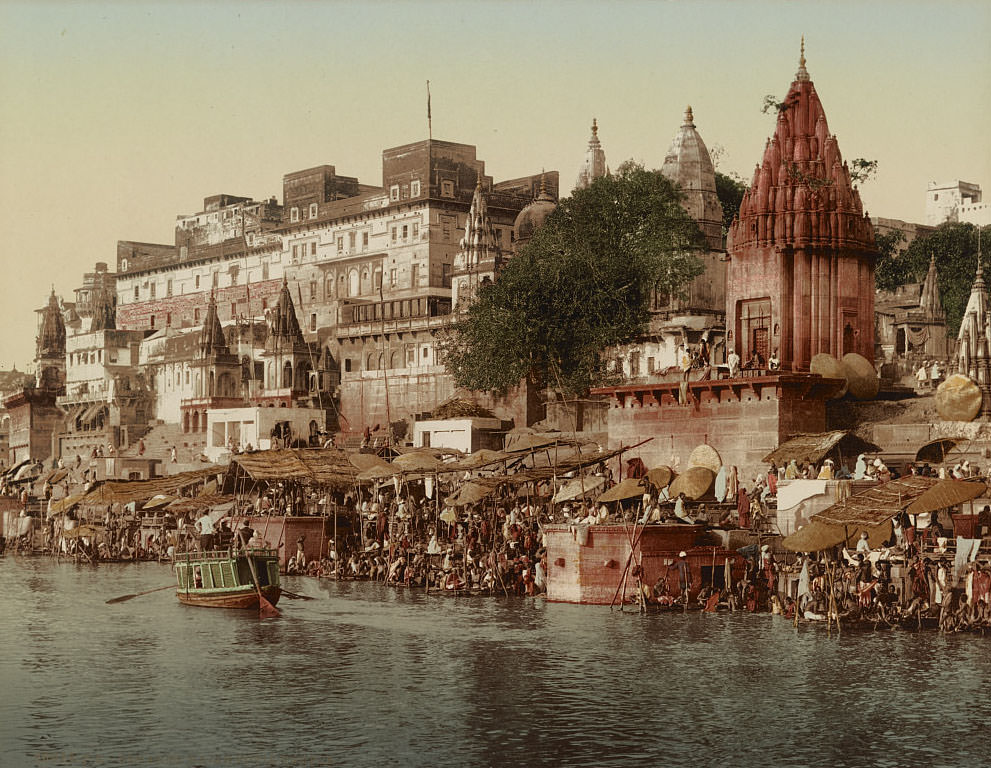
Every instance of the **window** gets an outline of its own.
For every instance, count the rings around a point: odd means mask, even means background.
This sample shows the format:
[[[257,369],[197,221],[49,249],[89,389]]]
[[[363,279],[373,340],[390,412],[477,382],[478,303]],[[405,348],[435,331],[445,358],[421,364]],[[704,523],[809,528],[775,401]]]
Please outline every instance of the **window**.
[[[230,285],[235,286],[238,284],[239,271],[239,267],[236,265],[232,265],[229,271],[230,279]]]
[[[349,234],[349,249],[354,250],[356,243],[356,233],[352,230]]]
[[[166,295],[170,297],[173,295],[173,279],[169,279],[167,282],[166,291]]]
[[[237,310],[236,303],[231,302],[231,318],[233,318],[237,316]]]
[[[448,241],[451,239],[452,225],[452,221],[451,217],[447,216],[441,217],[442,230],[442,234],[443,240]]]
[[[390,201],[394,202],[399,200],[399,185],[390,185]]]
[[[391,239],[394,244],[397,240],[397,236],[398,228],[397,226],[392,226],[391,231]]]
[[[402,238],[404,241],[408,239],[409,233],[409,226],[407,225],[403,225],[402,228]]]
[[[373,273],[373,288],[377,291],[382,288],[382,272],[380,269],[376,269]]]
[[[419,283],[419,265],[413,264],[411,267],[411,279],[410,283],[411,287],[417,287]]]
[[[290,210],[290,222],[298,222],[300,218],[299,208],[294,206]]]
[[[316,300],[317,296],[317,282],[314,280],[310,282],[310,301]]]
[[[390,285],[393,287],[397,286],[398,282],[397,274],[397,270],[394,268],[390,270]]]
[[[367,231],[362,233],[362,250],[367,250],[369,243],[369,234]]]
[[[416,364],[416,348],[414,347],[407,348],[406,362],[408,366],[412,366]]]
[[[442,266],[442,283],[443,287],[451,287],[451,279],[452,265],[445,263]]]
[[[155,316],[151,315],[149,319],[149,327],[152,329],[156,328],[155,327]]]
[[[167,313],[166,318],[166,325],[167,327],[171,327],[172,321],[172,315],[171,313]]]
[[[429,347],[424,347],[422,350],[422,357],[425,358],[429,357]]]
[[[410,187],[410,196],[414,198],[420,196],[420,180],[412,180]]]
[[[312,219],[316,218],[318,215],[318,203],[311,203],[309,207],[309,218]]]
[[[189,369],[185,370],[185,384],[189,386],[190,380],[190,374]]]
[[[317,313],[311,313],[310,318],[310,331],[317,331]]]
[[[292,247],[292,259],[294,263],[298,261],[298,246],[299,245],[295,244]]]
[[[449,180],[443,180],[442,183],[442,187],[441,191],[442,197],[454,197],[454,182]]]
[[[349,358],[344,358],[344,368],[345,372],[352,372],[352,360]]]
[[[200,321],[200,312],[199,308],[195,308],[194,311],[194,323],[195,325],[199,325]]]
[[[217,288],[219,284],[219,272],[213,271],[211,277],[212,288]]]
[[[133,297],[135,301],[138,301],[140,296],[139,291],[139,286],[135,284],[133,293]]]
[[[128,263],[127,259],[122,259],[121,262],[121,271],[126,271],[128,267]]]
[[[412,235],[415,240],[419,237],[419,223],[415,221],[412,225]]]
[[[200,275],[196,275],[195,278],[195,288],[198,289],[200,288]]]
[[[337,236],[337,249],[338,253],[342,253],[344,249],[344,240],[343,236]]]
[[[149,292],[150,298],[156,298],[156,283],[151,281],[149,288]]]
[[[310,244],[310,254],[311,256],[315,256],[317,252],[317,242],[313,240]]]
[[[262,263],[262,280],[269,280],[269,265],[267,261]],[[198,286],[198,277],[197,279],[197,288]]]

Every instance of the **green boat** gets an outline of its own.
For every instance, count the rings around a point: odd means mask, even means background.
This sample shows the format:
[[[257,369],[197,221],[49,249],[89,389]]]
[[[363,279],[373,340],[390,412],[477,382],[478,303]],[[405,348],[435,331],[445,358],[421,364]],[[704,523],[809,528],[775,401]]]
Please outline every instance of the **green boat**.
[[[274,607],[281,595],[278,555],[277,550],[265,548],[241,550],[236,552],[222,551],[177,553],[174,564],[177,580],[177,597],[183,604],[206,607],[265,610],[264,601]]]

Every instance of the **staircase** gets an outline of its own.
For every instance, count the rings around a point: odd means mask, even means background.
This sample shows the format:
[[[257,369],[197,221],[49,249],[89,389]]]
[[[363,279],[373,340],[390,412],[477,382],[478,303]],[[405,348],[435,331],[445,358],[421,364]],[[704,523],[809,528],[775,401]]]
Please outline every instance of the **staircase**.
[[[161,424],[153,427],[140,439],[144,441],[145,451],[140,457],[159,459],[165,464],[171,463],[171,447],[176,447],[177,462],[181,464],[200,464],[200,455],[206,446],[206,432],[184,433],[179,424]],[[129,447],[119,454],[124,457],[139,457],[139,451],[138,440],[134,440]]]

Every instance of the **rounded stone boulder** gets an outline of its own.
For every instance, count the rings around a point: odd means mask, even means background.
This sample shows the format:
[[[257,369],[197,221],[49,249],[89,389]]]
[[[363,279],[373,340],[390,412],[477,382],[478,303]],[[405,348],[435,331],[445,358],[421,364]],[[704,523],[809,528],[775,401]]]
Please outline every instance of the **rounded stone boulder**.
[[[874,366],[864,357],[856,353],[849,353],[844,355],[841,362],[848,382],[848,391],[851,396],[859,400],[869,400],[874,398],[879,391],[880,381]]]
[[[938,388],[935,396],[937,411],[941,419],[948,421],[972,421],[979,413],[982,402],[982,394],[977,384],[968,377],[961,374],[953,374],[941,383]]]
[[[829,399],[837,399],[843,397],[848,389],[848,383],[847,374],[842,363],[833,356],[827,353],[819,353],[814,356],[810,363],[810,372],[828,379],[839,380],[843,383],[837,385],[836,393],[829,393]]]

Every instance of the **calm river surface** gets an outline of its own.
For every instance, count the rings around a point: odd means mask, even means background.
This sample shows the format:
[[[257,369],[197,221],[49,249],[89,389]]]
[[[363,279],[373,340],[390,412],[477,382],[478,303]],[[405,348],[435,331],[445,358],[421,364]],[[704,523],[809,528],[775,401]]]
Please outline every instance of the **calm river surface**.
[[[991,638],[896,632],[835,638],[767,615],[648,616],[527,599],[499,600],[437,597],[365,583],[289,580],[286,587],[319,598],[312,601],[283,601],[281,619],[260,621],[251,613],[183,607],[168,590],[112,606],[105,599],[170,583],[170,569],[157,564],[82,566],[8,557],[0,561],[0,766],[557,766],[991,766]]]

